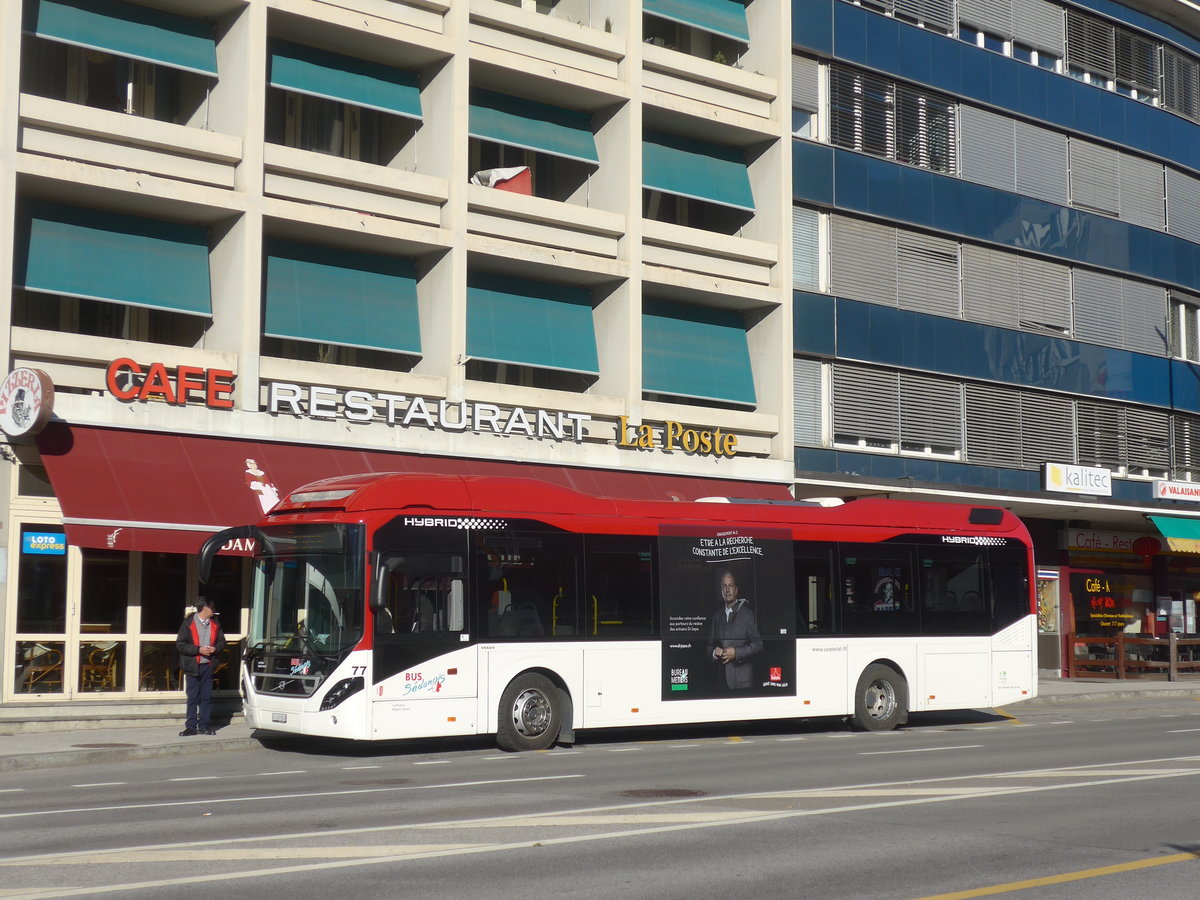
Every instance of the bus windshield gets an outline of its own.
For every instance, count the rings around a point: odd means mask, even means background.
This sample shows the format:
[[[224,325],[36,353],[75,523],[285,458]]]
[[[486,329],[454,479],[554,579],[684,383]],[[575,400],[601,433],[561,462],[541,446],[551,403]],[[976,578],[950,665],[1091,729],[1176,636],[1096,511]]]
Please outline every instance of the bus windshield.
[[[350,524],[265,526],[263,533],[265,538],[255,571],[249,648],[269,652],[286,652],[310,658],[339,658],[355,646],[362,635],[364,596],[363,526]]]

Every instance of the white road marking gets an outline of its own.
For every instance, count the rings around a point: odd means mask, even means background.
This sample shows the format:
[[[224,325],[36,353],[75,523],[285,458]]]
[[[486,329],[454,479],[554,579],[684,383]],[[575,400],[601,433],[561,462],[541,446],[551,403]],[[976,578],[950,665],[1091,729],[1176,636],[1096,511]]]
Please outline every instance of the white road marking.
[[[364,765],[360,766],[346,766],[340,767],[344,770],[355,770],[378,769],[383,767],[380,765]]]
[[[1010,796],[1017,794],[1100,786],[1149,778],[1180,777],[1177,773],[1119,779],[1089,780],[1066,784],[1030,786],[1023,785],[979,791],[925,794],[878,802],[799,810],[771,811],[741,815],[731,821],[725,817],[728,811],[657,825],[612,830],[598,833],[532,837],[528,840],[492,844],[458,845],[426,845],[410,848],[399,859],[423,859],[571,844],[645,836],[649,834],[673,833],[754,822],[766,822],[961,800],[966,797]],[[125,893],[138,889],[175,888],[308,872],[394,863],[398,860],[389,847],[378,847],[379,855],[360,858],[338,858],[333,861],[276,866],[238,872],[218,872],[122,884],[118,887]],[[373,829],[353,829],[355,833],[477,826],[491,827],[504,816],[483,820],[386,826]],[[226,837],[218,841],[207,841],[109,851],[113,853],[142,852],[154,849],[192,848],[193,859],[195,848],[206,845],[219,847],[213,858],[219,858],[222,851],[232,851],[235,859],[238,851]],[[30,859],[55,864],[82,856],[97,857],[96,851],[81,851],[73,854],[46,854],[40,857],[0,860],[0,866],[27,865]],[[114,892],[114,885],[57,888],[55,896],[76,896]],[[547,821],[557,826],[590,810],[565,810],[564,815],[544,814]],[[1158,762],[1196,762],[1196,757],[1176,758],[1130,762],[1122,765],[1141,765]],[[985,774],[929,779],[927,783],[991,777]],[[704,798],[704,802],[726,799],[778,796],[770,794],[744,795]],[[637,805],[671,806],[696,800],[696,798]],[[1088,766],[1060,770],[1085,776],[1091,773]],[[297,839],[298,835],[277,835],[254,840]],[[627,805],[607,808],[624,814],[636,805]],[[887,785],[853,787],[858,791],[879,790]],[[913,790],[910,783],[893,783],[897,790]],[[331,848],[327,858],[342,856],[342,848]],[[1188,775],[1200,775],[1198,768],[1186,770]],[[280,855],[287,857],[290,849],[285,847]],[[512,817],[511,822],[529,816]],[[809,795],[819,795],[827,792],[817,791]]]
[[[218,776],[211,776],[178,777],[167,779],[171,782],[185,782],[209,780],[217,780]]]
[[[17,788],[12,788],[10,789],[0,789],[0,793],[19,792],[23,792],[25,789]]]
[[[448,764],[451,760],[432,760],[428,761],[417,761],[412,764],[414,765],[420,766],[427,765]]]
[[[633,752],[642,749],[638,747],[625,747],[623,748],[606,748],[611,752]]]
[[[884,751],[871,751],[861,752],[857,755],[881,755],[911,753],[934,752],[983,748],[983,745],[958,745],[960,746],[942,747],[916,748],[911,749]]]
[[[308,774],[306,770],[291,770],[289,771],[263,772],[251,777],[263,777],[283,775]]]
[[[1200,728],[1195,728],[1191,729],[1170,730],[1166,733],[1187,733],[1200,731]]]
[[[75,808],[36,810],[17,813],[0,813],[0,819],[10,819],[69,814],[94,813],[122,810],[180,807],[185,806],[244,803],[255,803],[268,800],[297,799],[384,793],[407,792],[422,790],[435,790],[580,778],[587,777],[581,773],[506,779],[495,779],[428,785],[415,785],[369,788],[339,791],[324,791],[236,797],[223,797],[193,800],[167,801]]]
[[[70,785],[71,787],[80,788],[84,788],[106,786],[118,786],[127,784],[127,782],[119,781],[115,782],[86,783]]]
[[[795,742],[804,741],[807,739],[803,737],[783,737],[775,739],[779,742]]]

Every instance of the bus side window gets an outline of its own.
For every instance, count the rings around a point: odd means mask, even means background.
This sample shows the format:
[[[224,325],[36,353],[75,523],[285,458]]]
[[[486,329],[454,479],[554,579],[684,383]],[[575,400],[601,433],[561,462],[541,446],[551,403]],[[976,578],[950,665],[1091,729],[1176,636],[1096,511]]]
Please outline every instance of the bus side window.
[[[655,537],[612,535],[586,535],[585,540],[584,634],[595,637],[652,636],[656,633],[654,558]]]
[[[919,571],[921,606],[921,631],[925,634],[990,634],[991,615],[986,606],[983,581],[982,551],[972,548],[940,547],[923,547],[919,551]]]
[[[375,612],[375,634],[380,635],[432,635],[462,631],[465,626],[463,603],[463,558],[461,554],[418,552],[388,553],[382,557],[379,576],[384,582],[382,587],[385,607]]]
[[[988,553],[994,618],[991,630],[998,631],[1029,615],[1031,610],[1030,589],[1030,575],[1024,550],[990,549]]]
[[[583,543],[579,536],[548,530],[535,530],[537,522],[529,529],[481,534],[474,554],[477,590],[476,604],[483,607],[485,634],[491,638],[538,639],[549,637],[575,637],[579,632],[579,572]]]
[[[800,637],[811,634],[833,634],[837,632],[835,609],[831,589],[831,561],[829,549],[821,551],[820,545],[797,543],[795,549],[796,635]]]
[[[844,633],[864,635],[901,635],[918,633],[919,617],[914,598],[912,556],[907,547],[895,545],[841,544],[840,549],[840,603]]]

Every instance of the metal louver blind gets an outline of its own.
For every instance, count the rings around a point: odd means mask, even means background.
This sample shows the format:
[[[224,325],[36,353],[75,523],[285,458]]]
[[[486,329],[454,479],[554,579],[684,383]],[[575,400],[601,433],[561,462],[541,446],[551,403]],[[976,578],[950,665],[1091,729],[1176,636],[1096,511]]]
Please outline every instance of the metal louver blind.
[[[1163,86],[1161,98],[1163,107],[1200,122],[1200,62],[1187,55],[1168,47],[1163,47]]]
[[[1169,233],[1195,242],[1200,243],[1200,179],[1180,172],[1171,168],[1166,168],[1166,228]]]
[[[1165,223],[1164,165],[1127,153],[1121,152],[1118,157],[1120,218],[1125,221],[1162,231]]]
[[[967,384],[965,388],[965,432],[966,460],[974,464],[1010,467],[1019,466],[1021,461],[1019,430],[1015,425],[1020,422],[1020,405],[1018,392],[998,386]]]
[[[1068,140],[1066,135],[1023,122],[1015,122],[1015,184],[1018,193],[1066,206],[1070,201],[1068,150]]]
[[[1013,37],[1013,10],[1009,0],[958,0],[958,15],[960,21],[978,30],[1007,39]]]
[[[1160,58],[1159,44],[1147,36],[1122,28],[1116,28],[1115,45],[1116,51],[1115,64],[1116,78],[1126,84],[1148,93],[1157,94],[1159,90]]]
[[[819,214],[816,210],[804,207],[794,206],[792,212],[792,235],[793,287],[804,290],[819,290]]]
[[[1123,437],[1123,419],[1121,407],[1110,404],[1103,404],[1080,400],[1077,404],[1077,436],[1078,460],[1081,465],[1119,468],[1125,464],[1126,456]]]
[[[1074,463],[1076,457],[1075,442],[1074,401],[1069,398],[1022,391],[1020,401],[1020,426],[1022,463],[1025,468],[1036,468],[1047,462],[1061,462]]]
[[[793,386],[794,444],[804,446],[822,446],[822,403],[821,364],[818,360],[804,359],[793,359]]]
[[[899,433],[898,378],[896,373],[835,364],[833,370],[833,418],[835,441],[848,442],[863,440],[879,445],[891,445],[897,441]]]
[[[954,241],[921,233],[899,230],[897,236],[898,301],[901,308],[956,318],[960,316],[958,244]]]
[[[1163,357],[1169,353],[1166,339],[1167,307],[1167,293],[1165,288],[1129,279],[1122,279],[1124,349]]]
[[[887,79],[836,66],[830,66],[830,141],[835,145],[887,158],[892,154],[894,146],[894,111],[892,83]]]
[[[792,55],[792,106],[801,108],[813,112],[819,110],[819,66],[816,60],[804,56]]]
[[[1115,76],[1114,62],[1115,56],[1115,26],[1100,19],[1070,8],[1066,9],[1066,53],[1068,64],[1095,74],[1111,78]]]
[[[1072,310],[1071,270],[1067,266],[1033,257],[1019,257],[1018,268],[1019,318],[1023,328],[1058,330],[1069,335],[1072,331]]]
[[[1081,340],[1110,347],[1124,347],[1124,325],[1122,280],[1114,276],[1088,270],[1074,269],[1072,275],[1072,281],[1075,317],[1075,336]]]
[[[1013,38],[1017,41],[1027,44],[1041,51],[1049,52],[1058,59],[1064,55],[1065,32],[1064,8],[1046,0],[1012,0]]]
[[[1152,474],[1164,474],[1170,469],[1170,415],[1164,411],[1136,408],[1125,408],[1127,453],[1126,462],[1129,467],[1150,469]]]
[[[1175,415],[1172,420],[1172,474],[1176,477],[1200,474],[1200,418],[1183,415]]]
[[[831,260],[830,264],[831,292],[837,295],[888,306],[897,306],[897,277],[896,228],[835,215],[831,217]]]
[[[959,105],[959,128],[962,151],[960,158],[961,175],[964,179],[996,188],[1012,191],[1016,188],[1015,163],[1015,121],[972,106]]]
[[[938,452],[946,452],[960,449],[962,445],[962,386],[955,381],[908,373],[899,373],[900,437],[902,444],[916,445],[921,449],[927,446]]]
[[[1018,255],[965,243],[962,249],[962,272],[963,316],[970,321],[1010,328],[1018,328]]]
[[[1118,193],[1119,169],[1118,154],[1115,150],[1071,137],[1070,144],[1070,175],[1072,204],[1114,215],[1119,214],[1119,198]]]
[[[946,33],[953,33],[955,24],[954,19],[954,0],[893,0],[893,7],[896,12],[917,20],[927,25],[931,25]]]

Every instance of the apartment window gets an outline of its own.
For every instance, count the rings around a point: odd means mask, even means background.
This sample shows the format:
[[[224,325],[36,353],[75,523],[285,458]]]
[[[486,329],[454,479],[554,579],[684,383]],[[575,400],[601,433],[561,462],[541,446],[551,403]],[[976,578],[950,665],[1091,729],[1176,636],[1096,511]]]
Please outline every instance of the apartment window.
[[[204,333],[211,315],[207,228],[43,201],[25,200],[19,212],[13,305],[14,324],[40,329],[194,347]]]
[[[264,355],[341,365],[408,371],[414,366],[422,351],[415,265],[411,259],[352,251],[338,248],[271,239],[265,242]]]
[[[590,288],[507,276],[481,271],[468,272],[467,303],[467,377],[472,380],[580,392],[592,386],[599,374],[599,360],[593,315],[594,300]]]
[[[816,120],[816,111],[820,106],[818,85],[819,81],[819,63],[814,59],[793,54],[791,79],[792,85],[792,94],[791,129],[794,137],[811,139],[817,137]]]
[[[1173,290],[1170,301],[1170,343],[1172,356],[1200,363],[1200,299]]]
[[[956,106],[950,98],[901,85],[884,78],[840,67],[832,67],[831,72],[831,142],[839,146],[948,174],[956,174],[957,116]]]
[[[954,30],[954,0],[854,0],[855,4],[866,7],[907,22],[945,34],[952,34]]]
[[[1184,480],[1195,481],[1200,480],[1200,418],[1186,415],[1174,415],[1171,422],[1172,470],[1174,477]]]
[[[648,399],[721,407],[754,407],[757,402],[745,317],[738,311],[645,298],[642,311],[642,336],[643,396]]]
[[[754,201],[744,150],[662,133],[646,131],[643,141],[643,216],[649,219],[729,234],[735,233],[753,217]]]
[[[271,143],[374,164],[390,165],[418,129],[421,119],[420,95],[415,74],[411,71],[278,40],[271,42],[266,120],[266,140]]]
[[[1162,102],[1163,107],[1195,121],[1200,121],[1200,62],[1193,58],[1170,47],[1164,47],[1162,59],[1163,69],[1163,79]]]
[[[645,42],[719,63],[732,65],[738,62],[746,50],[750,39],[745,4],[740,0],[644,0],[643,33]]]
[[[1155,41],[1134,32],[1117,28],[1115,36],[1116,56],[1115,63],[1116,91],[1144,102],[1155,102],[1159,94],[1161,71],[1161,48]]]
[[[587,203],[587,181],[599,163],[590,112],[551,105],[534,100],[472,88],[469,109],[469,163],[472,183],[564,202]],[[514,171],[528,168],[528,175]]]

